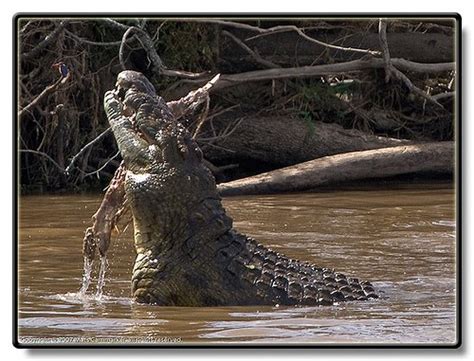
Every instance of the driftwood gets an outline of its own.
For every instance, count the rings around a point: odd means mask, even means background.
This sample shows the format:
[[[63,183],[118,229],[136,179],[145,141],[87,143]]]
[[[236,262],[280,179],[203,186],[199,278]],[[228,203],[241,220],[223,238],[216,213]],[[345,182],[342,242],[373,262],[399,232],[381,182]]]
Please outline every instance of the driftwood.
[[[218,139],[207,147],[207,137],[211,137],[211,128],[207,126],[206,131],[198,140],[203,148],[205,157],[212,162],[228,163],[240,163],[243,168],[246,162],[255,162],[273,168],[292,165],[299,163],[334,154],[396,146],[410,143],[410,141],[378,136],[351,129],[345,129],[341,126],[333,123],[313,122],[310,126],[300,118],[290,115],[260,116],[255,114],[246,116],[236,127],[231,136]],[[212,121],[215,132],[219,133],[239,116],[235,113],[228,112]]]
[[[454,165],[454,155],[455,147],[453,142],[437,142],[394,147],[364,151],[353,152],[324,157],[293,166],[218,185],[219,195],[226,196],[308,190],[319,186],[368,178],[385,177],[418,172],[429,172],[452,173]]]

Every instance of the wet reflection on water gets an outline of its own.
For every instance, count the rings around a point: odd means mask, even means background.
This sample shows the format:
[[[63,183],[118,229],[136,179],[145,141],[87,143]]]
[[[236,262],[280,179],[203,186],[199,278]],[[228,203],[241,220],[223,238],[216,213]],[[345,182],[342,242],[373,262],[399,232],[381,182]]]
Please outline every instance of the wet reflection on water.
[[[291,257],[310,261],[320,266],[334,268],[347,274],[372,281],[382,294],[382,299],[363,302],[349,302],[327,307],[235,307],[199,308],[160,307],[134,304],[129,297],[131,272],[134,256],[131,232],[127,231],[111,245],[106,281],[101,299],[79,293],[82,280],[83,262],[81,251],[83,233],[102,196],[39,196],[21,197],[20,204],[19,260],[19,340],[26,343],[51,338],[53,342],[119,342],[130,343],[163,342],[360,343],[456,343],[455,265],[456,235],[454,191],[443,185],[419,185],[386,190],[360,190],[314,193],[226,198],[224,203],[238,230],[253,236],[266,245]],[[93,273],[94,280],[90,289],[96,289],[98,267],[96,263]]]

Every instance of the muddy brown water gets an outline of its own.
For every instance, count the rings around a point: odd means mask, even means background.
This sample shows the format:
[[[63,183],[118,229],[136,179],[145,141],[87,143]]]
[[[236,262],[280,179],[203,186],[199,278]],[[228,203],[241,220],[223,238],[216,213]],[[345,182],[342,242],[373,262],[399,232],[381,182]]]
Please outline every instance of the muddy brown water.
[[[452,344],[457,342],[456,325],[456,251],[455,192],[448,184],[423,184],[370,190],[345,190],[311,193],[225,198],[224,204],[238,230],[254,237],[271,248],[292,257],[309,261],[321,266],[334,268],[347,274],[372,281],[383,297],[377,300],[341,303],[333,306],[307,307],[242,307],[194,308],[164,307],[135,304],[129,296],[132,263],[135,256],[130,229],[114,241],[108,255],[108,266],[102,298],[94,297],[98,270],[96,265],[89,294],[80,298],[83,267],[81,251],[83,233],[102,196],[24,196],[19,201],[18,318],[18,336],[21,344],[97,344],[222,343],[238,343],[393,344]]]

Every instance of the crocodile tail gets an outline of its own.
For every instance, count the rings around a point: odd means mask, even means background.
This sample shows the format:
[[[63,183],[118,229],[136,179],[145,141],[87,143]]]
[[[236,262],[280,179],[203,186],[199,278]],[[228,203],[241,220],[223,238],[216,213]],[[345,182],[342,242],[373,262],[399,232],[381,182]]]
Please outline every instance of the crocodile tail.
[[[256,296],[261,304],[300,305],[330,305],[336,302],[356,300],[364,300],[378,297],[371,283],[347,276],[332,269],[317,267],[311,264],[291,259],[260,244],[253,239],[242,235],[237,235],[237,238],[241,238],[242,249],[230,261],[227,266],[227,271],[240,278],[242,283],[255,290]]]

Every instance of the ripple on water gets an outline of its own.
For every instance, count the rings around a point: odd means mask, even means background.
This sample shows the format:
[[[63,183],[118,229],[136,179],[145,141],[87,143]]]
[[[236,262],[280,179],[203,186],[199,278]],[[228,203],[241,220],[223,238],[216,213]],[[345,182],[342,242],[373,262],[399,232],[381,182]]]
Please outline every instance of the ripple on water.
[[[157,326],[166,323],[167,321],[159,319],[145,319],[137,320],[126,318],[109,318],[87,317],[66,317],[31,317],[21,318],[19,321],[19,326],[29,328],[45,328],[71,330],[94,331],[101,331],[109,334],[117,330],[125,330],[138,324],[156,325]]]
[[[455,228],[456,226],[456,221],[454,220],[441,220],[437,221],[434,221],[430,223],[434,225],[436,226],[440,226],[449,227]]]
[[[63,294],[56,294],[52,295],[44,296],[45,299],[57,300],[72,304],[110,304],[131,305],[133,302],[131,298],[127,297],[117,297],[105,295],[103,294],[99,295],[95,293],[91,294],[85,294],[81,292],[70,292]]]

